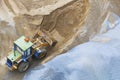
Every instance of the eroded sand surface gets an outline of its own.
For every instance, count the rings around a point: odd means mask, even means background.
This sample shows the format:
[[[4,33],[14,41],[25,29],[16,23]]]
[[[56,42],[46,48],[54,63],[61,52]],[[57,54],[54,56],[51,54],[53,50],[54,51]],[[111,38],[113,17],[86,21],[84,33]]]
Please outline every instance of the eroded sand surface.
[[[19,80],[21,80],[24,75],[24,73],[20,74],[17,72],[11,72],[6,68],[4,64],[5,62],[5,58],[3,57],[7,56],[7,54],[12,48],[13,41],[19,37],[23,35],[27,36],[32,37],[36,30],[40,28],[44,29],[51,32],[49,33],[53,35],[53,36],[58,42],[58,43],[55,48],[51,50],[46,58],[47,59],[42,60],[42,62],[42,63],[46,62],[63,52],[65,52],[73,47],[78,44],[83,43],[89,40],[89,38],[93,37],[94,35],[98,34],[101,27],[101,23],[103,22],[104,18],[109,11],[116,12],[119,16],[120,14],[119,10],[120,4],[119,6],[120,1],[118,0],[98,0],[100,1],[92,0],[43,0],[0,0],[0,46],[1,44],[0,51],[1,51],[0,56],[0,73],[3,72],[0,76],[0,80],[17,80],[19,76]],[[35,61],[32,67],[36,66],[36,64],[41,63],[41,62],[37,61]]]
[[[56,52],[58,49],[62,49],[60,47],[62,44],[63,43],[65,43],[73,37],[76,33],[84,21],[88,11],[88,0],[77,0],[79,1],[68,0],[64,1],[64,0],[44,0],[46,1],[38,0],[29,0],[31,1],[25,0],[21,0],[19,1],[15,0],[9,1],[11,0],[2,0],[1,3],[1,23],[0,27],[2,28],[1,31],[1,42],[5,45],[0,49],[2,50],[1,54],[7,55],[7,51],[11,50],[6,48],[7,47],[13,48],[9,45],[12,45],[13,40],[14,40],[23,35],[27,36],[31,38],[35,32],[36,30],[41,28],[46,30],[49,31],[58,42],[57,48]],[[37,7],[33,7],[34,4]],[[31,7],[28,6],[32,5],[31,6]],[[8,15],[7,16],[7,17],[4,16]],[[5,29],[5,30],[2,29],[6,28]],[[68,30],[67,32],[65,31]],[[62,51],[64,50],[60,50]],[[10,14],[12,15],[9,15]]]

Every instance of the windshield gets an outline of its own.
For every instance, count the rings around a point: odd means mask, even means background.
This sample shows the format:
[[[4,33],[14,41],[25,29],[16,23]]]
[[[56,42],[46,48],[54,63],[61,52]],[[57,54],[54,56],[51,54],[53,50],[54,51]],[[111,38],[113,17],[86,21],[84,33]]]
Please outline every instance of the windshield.
[[[16,47],[16,50],[23,55],[24,55],[24,52],[18,47]]]

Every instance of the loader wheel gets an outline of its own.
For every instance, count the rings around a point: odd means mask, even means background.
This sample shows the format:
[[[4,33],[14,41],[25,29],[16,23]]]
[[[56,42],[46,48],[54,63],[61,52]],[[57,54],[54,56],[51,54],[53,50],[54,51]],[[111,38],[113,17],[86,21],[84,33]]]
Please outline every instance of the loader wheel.
[[[39,57],[37,58],[40,59],[44,59],[42,58],[46,57],[47,53],[40,53]]]
[[[20,72],[24,72],[25,71],[29,68],[30,64],[29,62],[21,62],[18,67],[18,71]]]
[[[38,55],[38,59],[44,59],[42,58],[46,57],[47,53],[47,50],[45,49],[41,49],[41,53]]]
[[[36,57],[34,58],[38,59],[42,59],[46,57],[47,53],[41,53]],[[34,57],[34,56],[33,55],[33,57]]]

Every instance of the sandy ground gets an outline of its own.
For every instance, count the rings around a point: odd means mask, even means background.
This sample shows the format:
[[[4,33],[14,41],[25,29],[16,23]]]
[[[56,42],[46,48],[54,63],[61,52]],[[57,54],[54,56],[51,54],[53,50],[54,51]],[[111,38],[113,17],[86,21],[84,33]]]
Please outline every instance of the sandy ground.
[[[9,71],[5,64],[6,59],[3,57],[7,56],[7,52],[12,48],[12,41],[13,41],[19,37],[19,36],[24,35],[28,36],[32,36],[36,30],[37,29],[40,27],[45,29],[51,32],[52,35],[58,40],[58,44],[53,50],[48,53],[50,53],[45,60],[45,62],[51,59],[57,55],[57,54],[61,54],[57,51],[60,47],[60,46],[63,41],[65,42],[70,39],[70,37],[74,36],[75,32],[72,31],[74,31],[73,28],[77,28],[80,23],[84,21],[84,19],[86,11],[87,10],[85,2],[81,0],[76,1],[68,0],[65,1],[63,0],[56,1],[56,0],[47,1],[49,0],[41,1],[37,0],[33,1],[31,0],[30,2],[26,0],[21,0],[19,1],[23,3],[22,5],[16,0],[15,1],[15,2],[7,0],[5,0],[5,3],[3,4],[1,4],[1,12],[6,13],[0,15],[1,19],[2,19],[0,25],[1,30],[0,33],[0,44],[4,46],[2,47],[0,47],[1,52],[0,61],[0,68],[2,69],[0,72],[2,73],[0,77],[0,80],[21,80],[25,73],[20,73],[16,71],[14,72]],[[34,67],[41,64],[41,61],[36,61],[36,59],[30,68]],[[12,25],[10,25],[11,22],[8,21],[11,19],[12,19],[16,22]],[[22,13],[18,15],[19,11],[19,9],[24,9],[19,13]],[[9,16],[9,12],[10,9],[10,11],[13,16]],[[8,17],[9,20],[5,20],[7,19],[6,15],[8,15],[9,19]],[[66,31],[64,31],[69,29],[71,31],[67,32]],[[44,60],[42,60],[42,63],[44,63]],[[15,5],[15,3],[20,5]],[[26,5],[31,5],[30,7]],[[39,7],[41,8],[37,9],[35,9]],[[8,4],[6,5],[8,6],[4,5],[4,4]],[[35,6],[35,7],[33,6],[34,4]],[[8,9],[7,6],[8,8],[9,6],[9,10]],[[13,8],[14,6],[15,8],[15,9]],[[32,1],[32,4],[29,3],[31,3]],[[42,5],[39,4],[41,3]],[[27,10],[28,12],[25,11]],[[42,11],[37,11],[40,10]],[[21,12],[23,11],[23,13]],[[84,16],[82,16],[83,14]],[[43,18],[43,22],[42,20]],[[42,25],[41,23],[42,21]],[[38,4],[40,5],[37,5]],[[47,5],[49,6],[46,6]],[[43,7],[44,6],[46,7]],[[62,7],[63,6],[65,7]],[[46,14],[43,14],[44,13]],[[72,15],[74,16],[71,16]],[[70,16],[72,17],[69,17]],[[47,25],[44,25],[45,24]],[[52,25],[49,25],[50,24]],[[14,25],[16,26],[13,26]],[[49,27],[50,26],[52,27]],[[6,48],[7,47],[9,48]]]
[[[3,51],[8,51],[8,49],[4,48],[3,47],[7,47],[11,48],[12,42],[14,40],[21,35],[28,35],[26,34],[32,35],[32,32],[27,32],[25,31],[31,29],[36,30],[39,25],[40,27],[40,23],[38,22],[36,22],[37,21],[43,19],[43,24],[41,26],[46,29],[46,26],[49,27],[49,25],[45,25],[46,23],[48,24],[52,23],[50,24],[55,28],[53,31],[54,33],[55,31],[57,35],[58,33],[58,41],[60,38],[60,40],[64,40],[64,37],[67,37],[68,34],[68,39],[73,37],[70,36],[75,33],[74,30],[75,31],[81,27],[80,22],[80,10],[82,10],[83,9],[79,6],[74,6],[77,8],[75,9],[73,7],[73,11],[71,10],[72,8],[72,6],[69,6],[65,8],[68,8],[68,13],[64,8],[59,10],[59,9],[55,12],[51,13],[51,15],[50,16],[46,16],[43,18],[43,17],[38,15],[36,16],[32,16],[32,17],[28,15],[20,15],[13,19],[16,20],[15,26],[17,23],[17,26],[13,27],[8,23],[4,21],[1,21],[0,24],[0,45],[4,45],[4,46],[0,48],[1,52],[3,53],[5,53],[0,56],[1,57],[0,66],[0,80],[21,80],[23,77],[25,73],[20,73],[16,71],[14,72],[9,71],[7,67],[4,64],[5,58],[2,56],[4,56],[7,54]],[[100,0],[98,1],[94,0],[90,0],[90,9],[87,16],[86,20],[84,23],[83,27],[88,27],[87,28],[87,30],[85,29],[85,31],[83,37],[79,37],[77,41],[77,43],[73,42],[77,45],[79,43],[83,43],[89,40],[89,38],[99,33],[99,32],[101,25],[101,24],[104,19],[104,18],[108,11],[112,11],[120,15],[119,6],[120,8],[120,1],[118,0],[110,0],[110,2],[107,1],[109,0]],[[29,1],[27,0],[20,0],[29,12],[31,9],[32,8],[36,8],[41,7],[41,5],[33,6],[35,4],[41,1],[38,0],[33,0],[36,2],[34,3],[30,3],[32,2],[32,0],[28,3]],[[56,56],[56,52],[55,54],[51,54],[47,56],[47,58],[41,61],[36,60],[33,61],[33,65],[30,68],[34,67],[38,65],[40,65],[41,62],[43,63]],[[45,0],[42,2],[41,2],[42,6],[46,5],[43,3],[46,3],[44,1],[47,1],[46,6],[48,4],[52,4],[56,3],[57,0]],[[56,12],[57,13],[60,14],[60,12],[64,13],[64,15],[62,14],[57,17],[53,16],[55,15],[57,16]],[[71,16],[69,19],[70,14],[74,14],[74,16]],[[73,33],[72,32],[73,28],[71,27],[77,27],[74,29]],[[78,4],[74,3],[73,5],[80,5],[78,2]],[[74,10],[78,11],[79,12],[75,14],[74,11],[76,11]],[[13,36],[15,37],[8,37],[5,35]],[[65,17],[67,21],[64,21],[64,18],[62,17]],[[69,32],[69,30],[67,34],[67,30],[70,29],[70,32]],[[26,5],[28,4],[32,4],[31,5],[31,6]],[[9,14],[11,13],[6,13],[6,15]],[[25,22],[28,24],[26,24],[22,23]],[[8,31],[13,31],[12,33]],[[17,31],[17,35],[16,36],[16,32],[14,32]],[[75,20],[76,21],[71,21],[71,20]],[[67,23],[67,25],[64,23],[65,22]],[[22,27],[22,26],[26,26],[27,27]],[[60,45],[63,42],[61,41]],[[36,20],[35,22],[32,20]],[[70,26],[70,28],[68,27],[66,26]],[[7,11],[7,9],[4,10]],[[79,25],[79,28],[76,28],[78,27]],[[60,32],[63,31],[63,33]],[[7,44],[4,44],[5,42]],[[55,26],[57,25],[58,27]],[[64,28],[65,30],[62,29]],[[51,33],[52,35],[52,30]],[[70,33],[71,31],[71,34],[69,34]],[[72,4],[71,2],[70,4]],[[29,21],[27,21],[28,19]],[[29,23],[27,22],[31,22]],[[15,29],[15,31],[13,30]],[[8,41],[9,39],[9,43]],[[2,43],[3,41],[4,43]],[[65,15],[66,14],[68,15]],[[39,19],[36,19],[37,18]],[[73,19],[74,18],[76,19]],[[59,21],[56,21],[57,20]],[[54,22],[51,22],[52,21]],[[77,23],[74,23],[75,22]]]

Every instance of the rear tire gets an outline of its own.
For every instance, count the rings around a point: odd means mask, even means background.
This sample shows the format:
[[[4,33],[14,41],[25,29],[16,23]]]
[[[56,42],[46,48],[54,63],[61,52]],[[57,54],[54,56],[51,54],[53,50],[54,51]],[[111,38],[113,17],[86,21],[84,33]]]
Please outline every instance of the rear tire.
[[[21,62],[18,67],[18,71],[20,72],[24,72],[25,71],[29,68],[30,64],[29,62]]]

